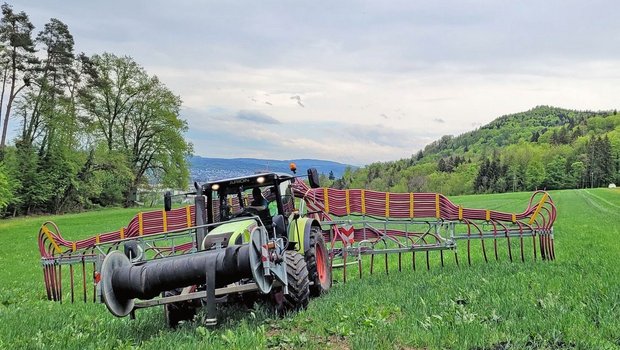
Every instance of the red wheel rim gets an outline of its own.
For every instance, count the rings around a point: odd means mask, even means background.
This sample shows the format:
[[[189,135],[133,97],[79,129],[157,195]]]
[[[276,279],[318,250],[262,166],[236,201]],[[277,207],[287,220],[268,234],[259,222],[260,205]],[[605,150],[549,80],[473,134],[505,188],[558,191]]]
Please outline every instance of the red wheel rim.
[[[325,254],[324,250],[322,245],[318,244],[315,244],[315,258],[317,267],[317,271],[320,283],[324,285],[327,281],[327,272],[325,260],[324,258]]]

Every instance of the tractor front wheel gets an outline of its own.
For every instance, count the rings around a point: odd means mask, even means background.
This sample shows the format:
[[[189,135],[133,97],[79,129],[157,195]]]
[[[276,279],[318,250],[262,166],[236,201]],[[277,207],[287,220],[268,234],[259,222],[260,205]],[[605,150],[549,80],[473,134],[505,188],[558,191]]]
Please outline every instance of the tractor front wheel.
[[[196,309],[188,302],[175,302],[177,303],[164,304],[164,315],[167,326],[171,328],[176,328],[181,321],[192,321],[196,313]],[[181,287],[173,290],[163,292],[161,296],[166,297],[180,295],[182,291]]]
[[[305,252],[305,258],[309,275],[309,280],[314,283],[310,287],[310,292],[312,296],[318,296],[328,291],[331,287],[332,279],[327,248],[320,227],[312,226],[310,231],[309,242],[309,248]]]
[[[302,255],[294,251],[286,251],[285,256],[288,284],[288,294],[284,294],[283,288],[279,287],[273,290],[271,296],[272,302],[276,310],[280,315],[290,311],[295,311],[305,309],[309,302],[309,285],[308,272],[305,260]]]

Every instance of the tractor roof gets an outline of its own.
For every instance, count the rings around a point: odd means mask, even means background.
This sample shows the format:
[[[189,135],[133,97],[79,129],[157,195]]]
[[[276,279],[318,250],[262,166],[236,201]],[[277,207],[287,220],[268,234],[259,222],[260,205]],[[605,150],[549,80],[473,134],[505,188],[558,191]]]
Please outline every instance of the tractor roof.
[[[288,174],[282,173],[265,172],[251,175],[219,180],[207,182],[203,186],[203,190],[211,189],[216,183],[220,189],[232,186],[242,186],[246,187],[263,186],[273,185],[293,178],[293,176]]]

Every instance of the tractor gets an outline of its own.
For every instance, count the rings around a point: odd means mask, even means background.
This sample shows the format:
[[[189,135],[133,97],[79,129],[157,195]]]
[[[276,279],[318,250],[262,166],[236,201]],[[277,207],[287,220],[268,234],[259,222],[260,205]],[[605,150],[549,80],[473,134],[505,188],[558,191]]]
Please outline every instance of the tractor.
[[[133,315],[135,309],[163,304],[166,323],[175,328],[179,322],[193,319],[198,308],[207,304],[207,324],[216,324],[215,302],[242,302],[250,304],[259,299],[267,300],[279,313],[306,308],[310,295],[318,296],[331,288],[331,273],[328,252],[318,221],[299,215],[291,186],[297,176],[269,172],[205,183],[201,185],[195,184],[195,251],[185,254],[153,259],[142,259],[144,248],[136,241],[124,242],[124,254],[119,251],[108,253],[100,265],[98,291],[110,311],[117,316]],[[311,188],[319,187],[317,171],[310,168],[308,175]],[[164,198],[165,212],[172,211],[172,196],[167,192]]]

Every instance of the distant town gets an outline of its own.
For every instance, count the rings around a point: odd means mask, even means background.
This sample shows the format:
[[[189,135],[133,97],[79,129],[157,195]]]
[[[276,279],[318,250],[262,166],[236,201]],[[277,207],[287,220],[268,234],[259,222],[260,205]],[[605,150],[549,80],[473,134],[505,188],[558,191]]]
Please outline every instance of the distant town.
[[[303,174],[308,168],[312,167],[317,168],[319,174],[329,175],[331,171],[337,179],[341,177],[348,165],[336,162],[323,160],[309,159],[277,160],[246,158],[227,159],[217,158],[209,158],[194,156],[189,159],[190,167],[190,174],[192,181],[203,182],[219,179],[235,177],[266,171],[290,173],[289,164],[292,162],[296,163],[299,173]]]

